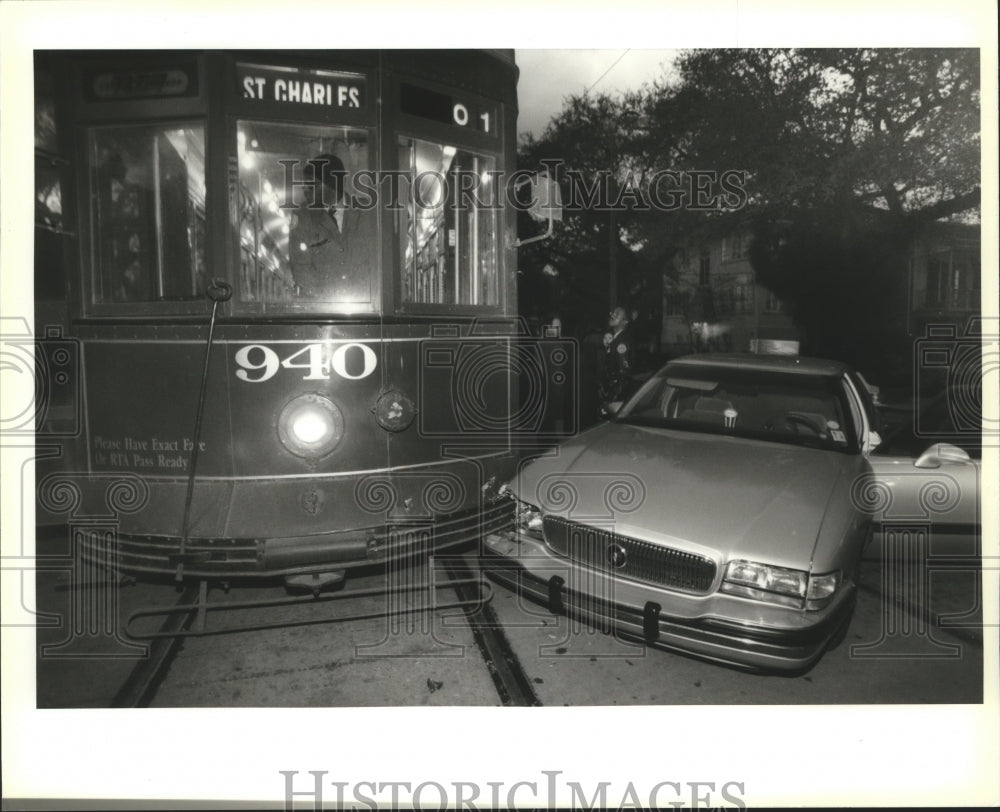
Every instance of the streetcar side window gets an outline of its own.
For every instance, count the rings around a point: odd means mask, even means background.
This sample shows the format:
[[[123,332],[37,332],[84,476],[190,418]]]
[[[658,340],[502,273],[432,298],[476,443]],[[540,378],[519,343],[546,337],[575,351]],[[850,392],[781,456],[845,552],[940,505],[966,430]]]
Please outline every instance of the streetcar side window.
[[[234,221],[238,229],[240,297],[241,301],[318,307],[343,312],[372,310],[376,289],[375,284],[378,253],[377,218],[373,197],[361,188],[358,172],[370,170],[369,138],[366,130],[304,124],[284,124],[242,120],[237,125],[239,178]]]
[[[100,127],[90,130],[88,142],[93,263],[92,294],[94,303],[182,301],[203,298],[206,285],[205,246],[205,129],[201,123],[181,123]]]
[[[62,193],[62,178],[64,163],[61,157],[56,122],[55,103],[51,91],[52,77],[50,71],[35,69],[35,123],[34,132],[35,154],[35,226],[58,233],[64,228]]]
[[[64,183],[70,167],[60,143],[54,94],[53,70],[38,60],[35,67],[35,117],[34,288],[36,301],[59,302],[66,297],[66,257],[72,253],[67,239],[74,237],[64,212]],[[36,323],[45,322],[36,315]]]
[[[405,174],[400,189],[400,201],[405,204],[401,213],[401,296],[403,304],[496,306],[499,302],[495,194],[490,185],[496,183],[494,158],[473,154],[453,146],[402,137],[399,144],[399,165]]]

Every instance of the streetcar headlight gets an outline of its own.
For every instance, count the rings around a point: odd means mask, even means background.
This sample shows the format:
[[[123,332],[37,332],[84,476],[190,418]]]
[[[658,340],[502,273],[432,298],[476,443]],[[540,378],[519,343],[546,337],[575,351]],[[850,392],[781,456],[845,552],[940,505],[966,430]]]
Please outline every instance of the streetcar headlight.
[[[278,435],[283,446],[292,453],[298,456],[314,459],[324,456],[329,453],[339,444],[344,432],[344,422],[342,412],[330,399],[318,394],[309,393],[297,397],[283,407],[278,419]]]
[[[294,437],[303,444],[311,446],[321,442],[330,430],[330,425],[323,414],[311,410],[298,412],[291,420],[290,427]]]

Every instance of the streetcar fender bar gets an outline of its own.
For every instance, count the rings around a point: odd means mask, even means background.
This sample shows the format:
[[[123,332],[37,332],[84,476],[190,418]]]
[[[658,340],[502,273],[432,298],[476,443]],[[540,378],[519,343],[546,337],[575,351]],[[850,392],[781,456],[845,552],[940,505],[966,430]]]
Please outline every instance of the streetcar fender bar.
[[[132,612],[126,621],[124,631],[127,637],[137,640],[209,635],[311,625],[398,616],[443,609],[476,609],[493,599],[493,585],[481,575],[467,578],[442,578],[436,574],[432,557],[428,579],[419,582],[379,588],[347,589],[334,593],[245,601],[207,601],[207,581],[201,581],[197,603],[182,603],[169,607],[142,607]],[[234,626],[209,627],[206,621],[209,613],[255,608],[313,605],[362,597],[414,594],[426,591],[425,598],[411,607],[402,607],[389,602],[384,610],[296,620],[271,621],[253,624]],[[193,628],[173,628],[167,631],[143,632],[133,628],[134,624],[143,618],[160,617],[168,618],[177,614],[188,615],[195,614],[196,618]],[[474,596],[456,600],[440,601],[436,593],[438,589],[458,586],[476,586]]]

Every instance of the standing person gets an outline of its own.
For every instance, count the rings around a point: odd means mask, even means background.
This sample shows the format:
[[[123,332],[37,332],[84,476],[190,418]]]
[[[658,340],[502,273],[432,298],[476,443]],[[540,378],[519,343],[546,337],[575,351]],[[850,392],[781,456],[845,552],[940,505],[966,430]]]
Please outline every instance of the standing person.
[[[340,158],[332,154],[321,154],[311,161],[322,182],[322,189],[315,202],[323,204],[314,208],[301,205],[293,216],[289,238],[289,251],[292,276],[302,296],[330,301],[370,301],[373,249],[376,237],[367,213],[347,206],[346,189],[348,174]]]
[[[608,324],[611,338],[605,341],[604,360],[600,390],[601,410],[602,415],[611,414],[610,404],[622,400],[627,385],[633,362],[632,338],[629,329],[629,321],[627,312],[622,306],[617,306],[610,313]]]
[[[541,334],[543,338],[558,338],[562,337],[562,322],[559,314],[551,314],[542,327]]]

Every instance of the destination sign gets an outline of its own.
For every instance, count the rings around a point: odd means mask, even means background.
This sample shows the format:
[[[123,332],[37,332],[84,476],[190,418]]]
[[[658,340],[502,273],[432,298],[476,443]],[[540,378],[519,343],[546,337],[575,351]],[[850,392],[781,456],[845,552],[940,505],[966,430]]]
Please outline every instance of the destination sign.
[[[366,81],[364,76],[311,69],[305,70],[268,67],[246,64],[237,64],[237,75],[239,91],[244,99],[299,105],[332,107],[350,109],[362,109],[366,104]]]
[[[402,82],[400,86],[400,112],[441,123],[486,133],[494,133],[497,127],[495,106],[482,104],[467,98],[461,98]]]
[[[193,65],[189,66],[178,65],[130,70],[96,70],[91,73],[85,86],[87,90],[86,95],[89,101],[115,101],[196,96],[198,92],[197,75],[196,69]]]

